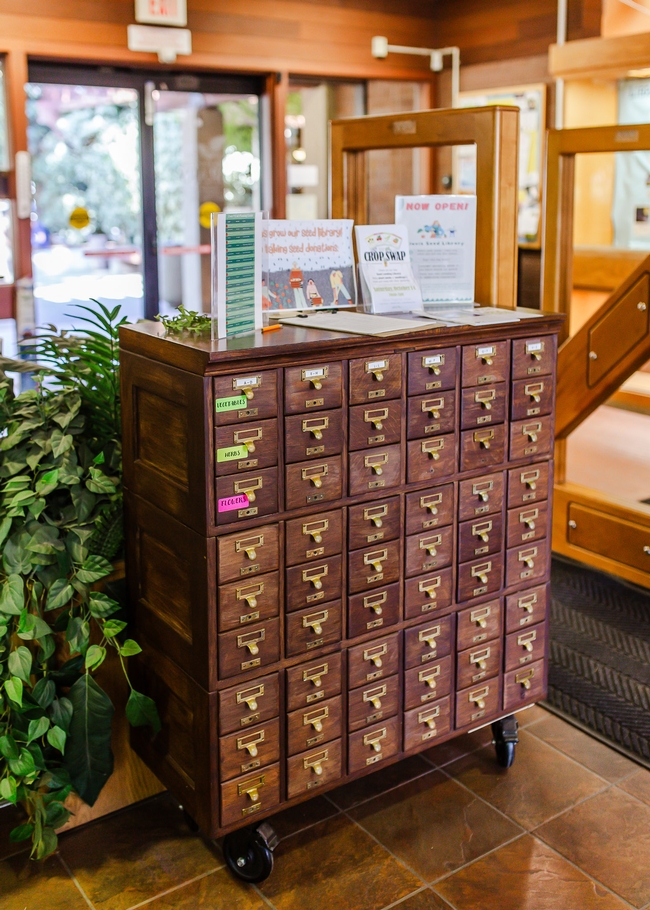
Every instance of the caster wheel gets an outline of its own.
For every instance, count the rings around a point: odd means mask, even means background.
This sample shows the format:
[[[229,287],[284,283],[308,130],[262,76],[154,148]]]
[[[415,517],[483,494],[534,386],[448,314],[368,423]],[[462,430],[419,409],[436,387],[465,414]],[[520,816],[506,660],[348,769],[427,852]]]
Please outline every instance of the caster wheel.
[[[514,762],[515,758],[515,744],[510,742],[502,741],[495,741],[495,748],[497,763],[501,768],[510,768]]]
[[[495,748],[497,762],[500,767],[505,768],[511,767],[515,759],[515,749],[518,742],[518,722],[514,716],[510,716],[497,721],[492,724],[493,741]]]
[[[223,844],[223,853],[227,866],[236,877],[248,883],[259,883],[268,878],[273,868],[273,852],[279,841],[271,826],[267,824],[263,824],[256,828],[245,828],[226,835]]]

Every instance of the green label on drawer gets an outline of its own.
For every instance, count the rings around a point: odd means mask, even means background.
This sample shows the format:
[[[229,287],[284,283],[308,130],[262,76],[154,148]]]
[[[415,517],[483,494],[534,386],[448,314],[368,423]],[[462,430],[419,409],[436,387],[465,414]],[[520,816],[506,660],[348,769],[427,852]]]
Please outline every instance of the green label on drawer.
[[[233,397],[221,398],[215,400],[215,408],[217,412],[240,409],[246,407],[248,401],[244,393]]]
[[[219,448],[217,450],[217,462],[221,463],[248,457],[248,448],[244,445],[236,445],[227,447]]]

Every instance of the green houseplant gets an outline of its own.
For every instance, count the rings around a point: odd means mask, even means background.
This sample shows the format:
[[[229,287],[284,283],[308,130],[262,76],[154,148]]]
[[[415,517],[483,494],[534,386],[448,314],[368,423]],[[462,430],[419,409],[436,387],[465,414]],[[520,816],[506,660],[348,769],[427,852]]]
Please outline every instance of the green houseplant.
[[[63,803],[73,791],[92,806],[113,769],[110,741],[113,705],[94,677],[112,647],[123,668],[131,692],[125,710],[130,723],[160,729],[154,702],[131,687],[124,659],[141,651],[136,642],[125,636],[126,625],[119,602],[96,587],[114,571],[110,560],[120,552],[122,541],[122,504],[118,343],[119,307],[110,311],[95,301],[97,309],[83,307],[87,314],[76,319],[85,326],[70,333],[49,329],[33,343],[38,360],[36,388],[16,395],[5,373],[0,374],[0,798],[24,806],[27,819],[10,833],[13,841],[32,839],[32,856],[41,859],[52,853],[57,844],[56,831],[71,814]]]

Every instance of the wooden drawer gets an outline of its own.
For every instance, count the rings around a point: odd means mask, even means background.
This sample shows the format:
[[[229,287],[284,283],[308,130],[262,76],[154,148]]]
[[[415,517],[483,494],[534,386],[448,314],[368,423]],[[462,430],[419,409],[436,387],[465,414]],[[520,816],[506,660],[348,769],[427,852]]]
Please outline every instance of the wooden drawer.
[[[329,502],[342,498],[342,471],[341,456],[333,456],[326,459],[286,465],[286,506],[287,510],[300,508],[317,503]]]
[[[597,554],[646,573],[650,567],[650,527],[640,522],[630,521],[578,502],[568,502],[568,543],[589,552]]]
[[[319,560],[342,552],[343,534],[343,514],[340,510],[311,515],[300,519],[293,519],[286,522],[286,554],[285,558],[287,566],[298,564],[307,561]]]
[[[506,383],[498,383],[479,387],[464,389],[462,393],[461,418],[461,429],[471,429],[493,424],[502,423],[506,418]]]
[[[503,546],[503,520],[502,513],[495,514],[461,523],[459,527],[459,541],[458,562],[465,562],[478,557],[490,555],[500,551]]]
[[[397,583],[391,585],[383,586],[368,593],[361,593],[348,598],[348,637],[353,638],[375,629],[387,627],[399,622],[401,618],[400,599],[401,584]]]
[[[460,565],[458,569],[458,602],[463,603],[473,598],[491,594],[496,592],[502,587],[503,573],[503,553],[499,553],[487,558],[482,557]]]
[[[319,703],[341,692],[341,667],[342,659],[340,653],[333,653],[324,658],[318,659],[289,668],[286,672],[287,708],[290,711]]]
[[[321,459],[342,453],[343,447],[344,428],[342,422],[342,410],[323,411],[315,415],[303,415],[289,416],[285,418],[285,462],[290,463],[313,459]]]
[[[408,494],[406,498],[406,523],[405,534],[410,535],[429,529],[452,524],[454,515],[454,485],[450,483],[429,490]]]
[[[459,488],[459,517],[461,521],[480,516],[497,513],[502,511],[504,491],[504,478],[503,473],[496,473],[460,482]]]
[[[506,570],[506,587],[511,587],[515,585],[519,585],[523,582],[530,582],[546,578],[548,567],[548,541],[544,540],[521,547],[514,548],[507,551]]]
[[[554,385],[552,377],[544,377],[537,379],[524,379],[513,382],[511,400],[511,417],[512,421],[552,413],[554,398]]]
[[[288,754],[293,755],[338,738],[342,735],[342,715],[341,696],[339,695],[326,701],[289,713],[287,717],[287,732]]]
[[[550,453],[553,439],[553,419],[551,415],[515,422],[510,425],[510,460],[539,457]]]
[[[484,680],[498,675],[501,663],[501,639],[497,638],[492,641],[478,644],[467,650],[457,653],[457,666],[456,687],[460,689],[475,685]]]
[[[367,548],[351,552],[348,556],[348,583],[349,593],[353,594],[383,585],[398,581],[400,576],[400,546],[399,541],[389,541]]]
[[[218,640],[219,678],[224,679],[260,667],[275,663],[280,657],[279,619],[270,619],[253,627],[220,634]]]
[[[409,751],[425,743],[429,744],[436,739],[448,734],[451,729],[451,700],[448,696],[424,707],[418,707],[404,713],[404,750]]]
[[[277,391],[277,375],[275,371],[252,371],[246,373],[215,377],[213,383],[215,418],[215,426],[234,424],[278,416]]]
[[[456,396],[453,390],[447,391],[415,398],[409,398],[408,403],[408,415],[407,438],[413,439],[453,432],[456,424]]]
[[[357,406],[350,409],[349,420],[349,433],[348,446],[350,451],[383,445],[399,443],[401,436],[401,400],[392,400],[384,403]]]
[[[409,577],[430,572],[436,569],[443,568],[451,564],[453,557],[453,529],[450,525],[443,528],[428,531],[406,538],[405,551],[405,575]]]
[[[388,499],[349,508],[349,526],[348,545],[351,550],[359,548],[382,541],[398,538],[400,534],[400,503],[398,497],[393,497]]]
[[[349,689],[378,680],[382,680],[397,673],[399,668],[399,634],[395,633],[380,639],[353,647],[348,650]]]
[[[216,484],[217,506],[216,524],[219,525],[231,523],[236,520],[271,514],[278,511],[278,471],[277,466],[238,475],[229,475],[217,478]]]
[[[219,723],[219,733],[222,735],[237,731],[265,721],[279,715],[279,675],[277,672],[250,682],[240,684],[231,688],[222,690],[218,694],[219,709],[218,713]]]
[[[480,643],[492,640],[501,636],[501,602],[499,599],[460,611],[457,615],[457,649],[461,651]]]
[[[526,626],[533,625],[546,618],[548,590],[546,585],[541,585],[506,597],[506,633],[514,632]]]
[[[332,362],[324,364],[313,364],[285,369],[285,389],[284,393],[286,414],[304,413],[321,409],[340,408],[342,403],[342,371],[340,362]]]
[[[540,375],[547,375],[552,373],[556,357],[557,336],[538,336],[525,339],[517,339],[512,341],[512,355],[513,359],[512,374],[513,379],[523,379]]]
[[[505,341],[498,342],[484,342],[474,345],[464,346],[462,350],[462,386],[488,385],[498,382],[503,382],[509,379],[509,342]]]
[[[548,499],[549,481],[549,462],[544,462],[522,468],[514,468],[508,471],[508,509],[512,508]]]
[[[279,526],[275,524],[265,526],[249,531],[225,535],[218,539],[218,580],[220,584],[229,581],[238,580],[279,568]]]
[[[323,747],[294,756],[287,761],[287,798],[291,799],[304,793],[314,791],[328,783],[341,778],[343,772],[342,759],[341,741],[337,740],[329,743]]]
[[[221,823],[223,827],[240,823],[244,823],[250,818],[254,818],[257,813],[263,812],[279,804],[280,800],[280,783],[279,764],[269,766],[262,771],[246,775],[221,785],[220,790],[221,816]]]
[[[279,726],[279,720],[276,718],[243,731],[239,731],[227,736],[220,738],[219,757],[220,779],[226,781],[278,761],[280,757]]]
[[[275,571],[252,579],[246,579],[218,587],[218,627],[220,632],[242,627],[253,622],[265,620],[279,614],[279,572]]]
[[[341,640],[342,623],[341,612],[341,600],[331,602],[291,613],[286,616],[286,650],[287,656],[295,656],[312,651],[312,650]]]
[[[455,473],[457,469],[457,459],[456,437],[453,433],[421,440],[413,440],[408,443],[407,482],[412,483],[437,480]]]
[[[501,681],[498,677],[457,692],[456,699],[456,729],[482,723],[484,719],[498,714],[500,707],[500,691]]]
[[[350,774],[369,768],[397,754],[400,750],[401,728],[400,719],[397,715],[368,729],[363,729],[349,735],[348,756],[348,765]]]
[[[315,607],[320,603],[337,599],[341,597],[342,574],[341,570],[342,562],[342,557],[337,555],[329,557],[324,560],[287,568],[286,573],[286,591],[285,595],[287,611],[294,611],[302,608]]]
[[[405,669],[409,669],[448,655],[451,649],[454,615],[448,615],[419,626],[405,630],[404,636],[405,640]]]
[[[505,658],[505,670],[509,671],[544,658],[546,651],[546,623],[542,622],[534,626],[506,635]]]
[[[413,352],[408,355],[408,395],[426,394],[430,391],[452,389],[456,384],[457,347],[443,349]]]
[[[360,404],[382,400],[399,398],[401,393],[402,377],[402,359],[400,354],[394,353],[387,355],[375,355],[365,358],[351,360],[349,364],[349,398],[350,404]]]
[[[392,488],[399,485],[401,481],[401,449],[400,444],[371,450],[366,450],[349,453],[349,488],[351,496],[359,495],[367,492]]]
[[[405,596],[404,609],[405,619],[413,619],[429,613],[442,611],[452,605],[453,593],[453,571],[450,567],[441,571],[428,574],[422,577],[410,578],[405,581]]]
[[[545,661],[540,661],[522,668],[506,673],[504,679],[504,690],[503,709],[508,712],[515,711],[523,705],[535,702],[544,698],[546,694],[546,666]]]
[[[405,672],[405,688],[404,705],[406,711],[429,703],[449,694],[451,687],[452,659],[449,655],[423,667],[413,667]]]
[[[380,682],[356,688],[348,693],[348,727],[350,732],[358,730],[397,714],[399,709],[400,701],[400,690],[399,677],[395,675]]]
[[[504,424],[472,430],[462,431],[461,437],[460,470],[465,471],[475,470],[494,465],[500,464],[506,460],[506,437]]]
[[[533,541],[546,537],[548,529],[548,501],[543,501],[536,504],[510,510],[508,514],[507,535],[507,548],[523,545],[528,541]]]
[[[277,419],[273,418],[254,422],[245,426],[229,425],[215,427],[215,468],[217,476],[244,472],[277,465],[278,461],[278,434]]]

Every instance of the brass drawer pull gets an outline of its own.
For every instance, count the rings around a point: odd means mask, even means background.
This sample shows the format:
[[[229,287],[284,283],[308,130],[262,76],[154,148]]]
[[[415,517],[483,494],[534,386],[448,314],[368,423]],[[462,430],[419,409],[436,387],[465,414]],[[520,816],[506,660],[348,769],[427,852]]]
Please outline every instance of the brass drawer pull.
[[[545,348],[545,345],[543,341],[532,341],[530,342],[526,342],[525,349],[526,353],[532,356],[536,361],[540,361]]]
[[[389,408],[382,408],[380,409],[364,409],[364,421],[373,425],[374,429],[379,430],[383,430],[384,421],[388,419],[389,413]]]
[[[518,608],[522,609],[529,613],[532,613],[534,609],[534,606],[537,602],[537,595],[535,592],[534,594],[519,598],[518,603]]]
[[[492,409],[492,403],[496,397],[496,390],[492,389],[485,390],[476,390],[474,397],[476,403],[481,405],[482,408],[488,411]]]
[[[488,346],[476,346],[475,353],[476,358],[481,360],[484,365],[492,365],[496,354],[496,345],[490,345]]]
[[[382,658],[387,654],[388,648],[387,643],[382,644],[382,645],[364,650],[363,655],[364,660],[370,661],[375,667],[380,668],[383,663]]]
[[[529,653],[533,651],[533,643],[537,637],[537,632],[535,629],[534,631],[517,636],[517,644],[525,649]]]
[[[320,367],[302,369],[301,374],[301,379],[303,382],[308,381],[314,389],[319,390],[322,388],[322,381],[328,377],[329,373],[329,366],[324,366]]]
[[[386,603],[388,596],[387,590],[378,594],[364,596],[363,603],[364,608],[369,608],[378,616],[382,615],[383,610],[382,605]]]
[[[306,770],[311,769],[317,776],[321,776],[323,772],[323,769],[322,765],[328,760],[329,754],[328,750],[323,750],[323,751],[310,756],[306,756],[303,760],[303,768]]]
[[[536,483],[539,479],[540,475],[539,469],[535,470],[521,473],[520,478],[520,482],[529,488],[529,489],[534,491],[536,488]]]
[[[382,359],[384,360],[368,361],[365,362],[365,373],[372,373],[374,380],[381,382],[384,377],[384,372],[388,370],[390,365],[389,359]]]
[[[427,725],[430,730],[436,730],[436,725],[435,720],[440,716],[440,706],[435,707],[418,713],[418,723]]]
[[[441,585],[441,576],[437,576],[433,578],[423,580],[418,583],[418,589],[420,593],[425,593],[431,599],[436,599],[437,594],[437,590]]]
[[[323,478],[328,475],[329,466],[325,463],[320,465],[312,466],[301,469],[302,480],[309,480],[317,489],[323,486]]]
[[[483,629],[487,627],[487,619],[491,614],[491,608],[489,605],[488,607],[477,609],[470,613],[470,621],[474,623],[479,627]]]
[[[303,714],[303,726],[312,726],[316,733],[320,733],[323,729],[323,721],[329,717],[329,707],[326,706],[317,710]]]
[[[387,736],[387,728],[382,728],[382,729],[371,733],[365,734],[363,739],[364,745],[368,745],[376,752],[380,752],[382,747],[381,743]]]
[[[487,647],[478,651],[470,653],[469,658],[470,663],[476,664],[481,670],[485,670],[487,666],[487,660],[489,659],[491,652],[491,648]]]
[[[492,519],[484,522],[473,524],[471,530],[473,536],[477,536],[485,543],[489,543],[489,533],[493,527]]]
[[[438,419],[440,416],[440,412],[445,406],[445,402],[444,397],[426,400],[422,402],[421,407],[422,412],[430,414],[434,419]]]
[[[308,432],[317,440],[321,440],[323,437],[323,431],[329,427],[329,416],[316,418],[306,419],[302,419],[302,432]]]
[[[242,648],[246,647],[252,656],[256,656],[259,652],[259,648],[258,643],[265,640],[265,629],[257,631],[243,634],[237,636],[237,647]]]
[[[445,443],[444,438],[438,438],[436,439],[422,441],[421,446],[421,450],[423,454],[428,454],[431,459],[435,461],[440,460],[440,452],[444,449]]]
[[[236,596],[237,600],[245,600],[247,604],[251,609],[255,609],[258,604],[257,597],[264,593],[265,585],[264,581],[257,583],[236,588]]]
[[[419,682],[424,682],[431,689],[435,689],[437,685],[437,677],[440,675],[441,669],[439,665],[431,669],[421,670],[418,675]]]
[[[329,519],[325,519],[314,522],[302,524],[302,534],[311,536],[314,542],[321,543],[323,538],[322,536],[324,532],[328,530],[329,526]]]
[[[483,502],[487,502],[489,498],[489,493],[493,490],[494,484],[492,480],[473,484],[472,489],[473,494],[479,497]]]
[[[237,494],[245,494],[250,502],[254,502],[256,498],[256,491],[263,489],[263,477],[257,477],[246,480],[234,481],[234,492]]]
[[[421,538],[419,542],[419,548],[425,550],[431,556],[437,556],[437,547],[441,545],[442,541],[442,535],[438,534],[425,538]]]
[[[534,422],[536,423],[527,424],[522,427],[522,434],[528,438],[530,442],[537,442],[538,437],[542,430],[542,422]]]
[[[258,699],[264,695],[265,687],[263,683],[257,686],[237,692],[236,697],[237,704],[245,703],[250,711],[256,711],[258,707]]]
[[[528,568],[533,569],[535,564],[534,561],[538,554],[538,547],[534,547],[526,550],[522,550],[518,552],[518,561],[524,563]]]
[[[544,382],[533,383],[527,384],[524,388],[525,395],[529,396],[533,402],[538,403],[541,401],[541,394],[544,390]]]
[[[378,528],[382,527],[383,522],[382,519],[388,515],[388,505],[384,504],[379,506],[364,508],[363,515],[364,520],[370,520]]]
[[[650,546],[647,545],[643,547],[643,551],[646,555],[650,555]]]
[[[422,356],[422,367],[427,368],[432,373],[437,376],[440,375],[441,368],[445,363],[445,354],[435,354],[435,355]]]
[[[428,510],[432,515],[436,515],[438,512],[437,506],[441,504],[442,500],[442,493],[425,496],[421,496],[419,501],[420,507]]]
[[[481,710],[485,708],[485,698],[489,695],[490,689],[489,685],[479,688],[468,693],[468,701],[475,704]]]
[[[321,635],[323,630],[323,624],[328,620],[329,614],[329,610],[323,610],[316,613],[304,616],[302,622],[303,628],[311,628],[316,635]]]
[[[387,692],[387,687],[385,684],[380,686],[369,689],[363,692],[363,702],[370,702],[375,710],[380,710],[382,705],[381,698],[386,696]]]
[[[235,551],[239,553],[244,552],[247,558],[254,560],[257,555],[257,549],[264,545],[264,535],[257,535],[257,536],[246,538],[242,538],[235,541]]]
[[[441,634],[441,626],[437,625],[428,629],[419,631],[418,640],[422,643],[426,644],[428,648],[435,650],[437,646],[436,640]]]
[[[237,738],[237,749],[240,751],[246,750],[251,757],[255,758],[258,754],[258,745],[265,741],[265,731],[262,730],[254,734]]]
[[[329,566],[325,563],[324,565],[308,568],[302,570],[302,581],[305,583],[311,583],[316,590],[321,590],[323,586],[322,578],[326,577],[329,573]]]
[[[233,439],[236,444],[242,444],[246,446],[248,452],[251,453],[255,452],[256,448],[255,443],[261,441],[263,437],[263,430],[260,426],[259,428],[238,430],[234,432]]]
[[[479,444],[483,449],[489,449],[495,437],[495,432],[493,428],[489,430],[480,430],[474,432],[473,437],[474,442]]]
[[[540,509],[536,508],[531,510],[526,511],[519,514],[519,522],[527,526],[530,530],[534,530],[536,526],[535,522],[539,515],[539,510]]]
[[[249,400],[254,398],[254,389],[259,388],[262,382],[262,378],[261,375],[241,378],[232,378],[232,385],[233,391],[237,391],[244,394],[247,399]]]
[[[529,690],[531,687],[531,682],[534,677],[535,673],[535,667],[531,667],[526,670],[517,674],[515,677],[515,683],[522,685],[524,689]]]
[[[388,551],[385,547],[384,549],[374,551],[364,554],[364,565],[371,565],[376,573],[381,573],[383,570],[382,563],[388,559]]]
[[[316,688],[320,688],[322,685],[322,677],[329,673],[329,666],[327,662],[323,664],[303,670],[302,676],[303,682],[311,681]]]
[[[265,775],[260,775],[259,777],[247,780],[238,784],[238,794],[240,797],[244,795],[248,796],[251,802],[257,802],[259,799],[259,791],[265,784]]]
[[[367,455],[364,458],[364,464],[366,468],[370,467],[376,475],[382,475],[383,471],[383,466],[387,464],[389,460],[389,454],[387,451],[382,453]]]
[[[487,584],[489,575],[492,569],[492,561],[487,562],[476,566],[472,566],[471,571],[471,576],[479,579],[483,585]]]

